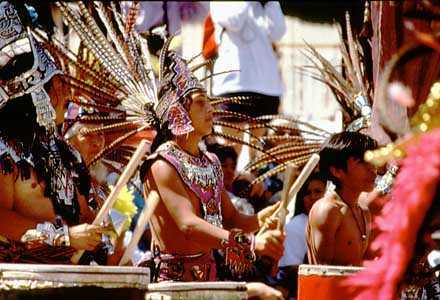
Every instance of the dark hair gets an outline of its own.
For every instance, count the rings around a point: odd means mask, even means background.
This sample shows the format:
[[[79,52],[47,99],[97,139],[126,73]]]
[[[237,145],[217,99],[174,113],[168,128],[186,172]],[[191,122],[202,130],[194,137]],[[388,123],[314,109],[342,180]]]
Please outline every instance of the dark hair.
[[[235,163],[237,160],[237,154],[234,148],[230,146],[218,144],[219,143],[214,143],[212,144],[207,144],[207,149],[208,151],[213,153],[217,156],[221,163],[225,162],[227,158],[231,158]]]
[[[377,142],[370,137],[364,134],[356,132],[340,132],[342,133],[333,134],[322,147],[320,151],[320,160],[319,165],[320,171],[325,178],[333,182],[338,189],[340,186],[340,181],[330,172],[330,168],[332,167],[346,171],[347,169],[347,162],[349,158],[353,158],[363,160],[364,153],[368,150],[372,150],[377,148]]]
[[[302,213],[306,213],[304,203],[304,199],[307,193],[307,190],[310,183],[315,180],[323,182],[324,184],[326,183],[326,179],[321,173],[317,172],[315,172],[310,175],[297,194],[294,212],[294,216],[298,215]]]
[[[238,178],[235,179],[232,184],[232,193],[237,196],[243,198],[249,199],[250,198],[251,184],[247,179],[238,177]]]

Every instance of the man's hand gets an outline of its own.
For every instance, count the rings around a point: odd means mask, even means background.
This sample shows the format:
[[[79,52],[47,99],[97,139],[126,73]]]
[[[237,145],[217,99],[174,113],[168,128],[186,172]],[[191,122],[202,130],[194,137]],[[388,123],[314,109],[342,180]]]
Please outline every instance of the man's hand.
[[[104,227],[95,225],[85,224],[81,224],[73,227],[69,227],[70,246],[78,250],[84,250],[93,251],[101,242],[101,235],[111,233],[112,229],[108,227]]]
[[[259,212],[258,213],[257,215],[259,226],[261,229],[264,223],[266,223],[270,229],[271,228],[272,228],[271,224],[276,220],[272,219],[267,219],[272,216],[273,216],[276,210],[279,209],[281,203],[279,200],[278,202],[272,205],[265,208]]]
[[[285,237],[284,233],[279,230],[276,229],[272,230],[268,230],[261,234],[255,236],[255,253],[259,256],[267,256],[273,258],[276,262],[283,256],[284,250],[284,241]]]
[[[248,299],[254,299],[275,300],[283,300],[284,298],[281,292],[269,286],[259,282],[252,282],[246,284],[247,289],[247,293]]]

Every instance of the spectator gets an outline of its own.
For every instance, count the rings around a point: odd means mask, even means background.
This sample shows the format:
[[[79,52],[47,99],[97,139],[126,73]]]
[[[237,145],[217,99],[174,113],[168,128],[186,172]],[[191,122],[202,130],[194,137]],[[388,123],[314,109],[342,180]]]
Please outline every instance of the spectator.
[[[232,202],[237,209],[242,213],[249,215],[251,215],[255,213],[253,206],[248,202],[246,198],[239,197],[239,195],[233,193],[233,184],[235,176],[235,172],[237,161],[237,154],[233,147],[216,144],[212,144],[208,146],[207,145],[208,151],[212,152],[217,155],[220,161],[224,177],[224,186],[231,199]]]
[[[320,160],[319,164],[320,170],[327,180],[331,181],[335,186],[335,190],[328,193],[314,204],[310,212],[307,229],[308,258],[310,263],[317,264],[351,265],[360,266],[365,256],[369,243],[371,218],[368,208],[361,206],[359,202],[359,195],[363,192],[367,192],[373,190],[376,172],[374,167],[363,160],[364,152],[377,148],[377,142],[371,138],[363,134],[355,132],[342,132],[331,136],[320,152]]]
[[[277,114],[282,92],[282,82],[272,44],[282,38],[286,29],[284,17],[278,1],[243,1],[237,2],[215,1],[210,4],[210,13],[214,24],[216,40],[218,47],[218,57],[215,62],[213,72],[217,73],[225,71],[239,70],[239,72],[231,72],[213,77],[212,87],[214,95],[231,96],[245,96],[250,98],[243,104],[230,103],[226,104],[228,110],[246,114],[253,117],[269,114]],[[236,149],[239,153],[242,149],[237,145]],[[263,132],[254,132],[255,135],[261,135]]]

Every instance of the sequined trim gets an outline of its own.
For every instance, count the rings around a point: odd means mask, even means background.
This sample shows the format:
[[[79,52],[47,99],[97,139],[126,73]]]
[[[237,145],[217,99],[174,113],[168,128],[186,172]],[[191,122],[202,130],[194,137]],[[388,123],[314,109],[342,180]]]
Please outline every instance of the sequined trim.
[[[218,227],[222,227],[221,202],[221,192],[223,188],[223,175],[220,162],[214,154],[205,151],[201,157],[196,157],[189,154],[181,149],[173,142],[168,142],[161,145],[157,150],[158,154],[174,166],[182,180],[185,184],[201,201],[203,209],[203,218],[209,223]]]

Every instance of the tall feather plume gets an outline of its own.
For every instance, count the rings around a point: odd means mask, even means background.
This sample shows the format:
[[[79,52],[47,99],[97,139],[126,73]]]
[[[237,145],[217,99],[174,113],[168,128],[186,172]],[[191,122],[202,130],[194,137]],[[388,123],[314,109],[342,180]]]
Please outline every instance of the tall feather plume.
[[[125,143],[130,138],[143,131],[149,131],[156,126],[153,109],[157,100],[154,75],[150,71],[148,65],[150,55],[146,47],[142,48],[146,43],[133,29],[133,25],[125,24],[117,11],[114,3],[110,3],[111,10],[106,3],[93,3],[87,8],[84,2],[74,3],[59,2],[57,4],[69,25],[75,30],[86,48],[80,53],[74,53],[57,44],[52,44],[58,55],[68,59],[72,68],[66,68],[65,82],[74,89],[76,97],[71,101],[83,107],[95,108],[93,115],[82,116],[80,120],[85,123],[98,124],[97,128],[83,130],[83,134],[102,134],[109,137],[105,149],[93,158],[92,163],[102,158],[106,159],[108,154],[123,149],[133,152],[135,148],[127,148]],[[137,68],[131,68],[127,62],[135,62]],[[79,13],[72,8],[72,6],[78,5]],[[131,38],[129,42],[124,44],[127,38]],[[129,49],[125,49],[125,45],[129,45]],[[105,27],[104,32],[100,26]]]
[[[346,16],[347,40],[343,40],[343,34],[339,27],[340,47],[340,51],[345,72],[345,74],[338,70],[312,46],[307,43],[307,52],[305,55],[313,66],[306,66],[301,69],[305,71],[312,69],[319,72],[319,76],[315,73],[309,72],[311,77],[324,83],[328,86],[333,93],[345,112],[350,117],[352,121],[360,116],[361,112],[358,104],[355,104],[355,99],[361,95],[371,105],[370,95],[369,90],[368,77],[365,73],[365,68],[363,68],[362,56],[362,49],[352,30],[350,22],[350,17],[347,11]]]

